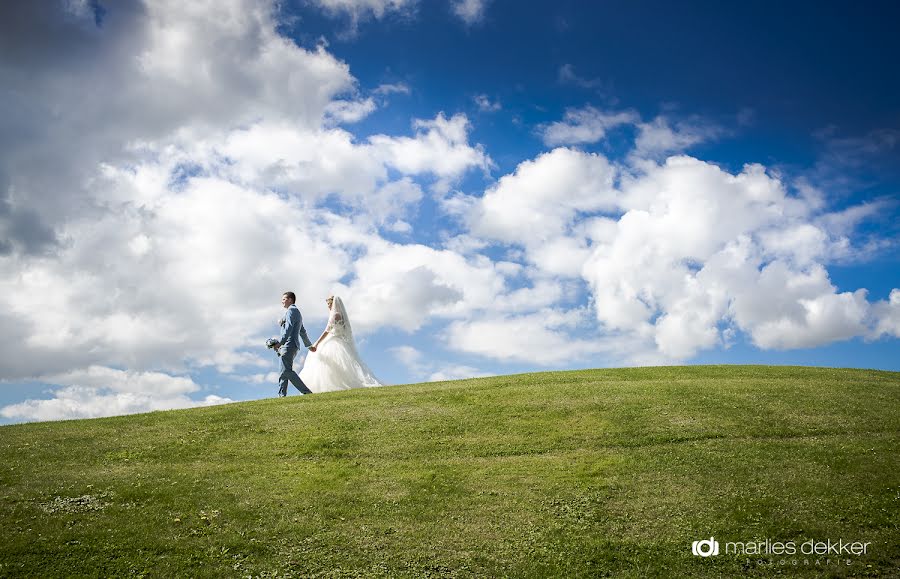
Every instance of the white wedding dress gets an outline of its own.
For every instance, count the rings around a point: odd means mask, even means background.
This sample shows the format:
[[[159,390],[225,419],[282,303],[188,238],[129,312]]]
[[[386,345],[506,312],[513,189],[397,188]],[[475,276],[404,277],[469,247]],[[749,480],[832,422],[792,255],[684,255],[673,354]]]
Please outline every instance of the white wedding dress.
[[[349,320],[341,298],[335,296],[333,301],[326,331],[328,335],[318,346],[316,352],[308,352],[304,366],[299,375],[312,392],[317,393],[365,387],[373,387],[382,385],[358,354]]]

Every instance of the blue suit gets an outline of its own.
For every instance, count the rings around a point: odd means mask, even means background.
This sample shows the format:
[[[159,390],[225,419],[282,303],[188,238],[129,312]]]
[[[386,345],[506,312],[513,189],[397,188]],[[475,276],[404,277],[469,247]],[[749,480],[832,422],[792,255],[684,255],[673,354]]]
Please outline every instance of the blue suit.
[[[287,395],[288,382],[292,384],[303,394],[312,393],[302,381],[299,376],[293,369],[293,361],[299,349],[299,339],[301,339],[306,347],[312,346],[302,322],[302,317],[296,305],[292,304],[287,308],[284,319],[282,321],[283,330],[281,335],[279,352],[280,358],[279,395],[283,397]]]

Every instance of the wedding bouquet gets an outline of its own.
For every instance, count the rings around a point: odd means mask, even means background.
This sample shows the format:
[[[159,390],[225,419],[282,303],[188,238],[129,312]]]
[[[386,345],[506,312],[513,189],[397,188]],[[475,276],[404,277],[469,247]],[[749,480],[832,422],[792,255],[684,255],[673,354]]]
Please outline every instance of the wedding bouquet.
[[[270,349],[274,349],[276,350],[280,347],[280,343],[277,339],[271,338],[266,341],[266,347]]]

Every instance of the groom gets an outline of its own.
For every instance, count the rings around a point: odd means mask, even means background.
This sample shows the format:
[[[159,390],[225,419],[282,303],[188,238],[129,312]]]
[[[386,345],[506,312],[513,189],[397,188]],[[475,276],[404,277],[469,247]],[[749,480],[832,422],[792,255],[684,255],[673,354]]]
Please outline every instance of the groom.
[[[280,322],[283,328],[282,334],[279,343],[278,353],[280,357],[279,396],[284,398],[287,394],[288,382],[292,383],[303,395],[312,393],[293,369],[293,361],[299,349],[298,338],[303,340],[304,345],[308,348],[312,346],[302,322],[302,317],[299,310],[295,305],[296,299],[294,292],[288,291],[282,295],[282,305],[287,310],[284,317]]]

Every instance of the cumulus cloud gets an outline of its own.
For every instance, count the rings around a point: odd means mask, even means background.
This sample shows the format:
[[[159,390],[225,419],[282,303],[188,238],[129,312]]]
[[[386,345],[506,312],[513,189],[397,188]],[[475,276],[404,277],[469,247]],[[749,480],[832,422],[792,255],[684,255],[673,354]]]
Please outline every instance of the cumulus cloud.
[[[633,111],[604,112],[590,106],[579,109],[568,109],[565,113],[563,121],[558,121],[541,127],[540,129],[544,143],[548,146],[585,144],[598,142],[603,139],[609,130],[621,125],[634,124],[639,120],[639,116]]]
[[[801,199],[789,195],[783,183],[756,164],[733,176],[714,165],[688,157],[672,157],[664,164],[623,182],[621,196],[622,214],[614,228],[592,241],[591,257],[585,262],[583,274],[593,290],[598,320],[606,327],[654,337],[658,351],[674,359],[685,359],[721,343],[721,327],[731,325],[747,334],[761,348],[789,348],[810,347],[866,334],[870,307],[863,291],[838,293],[822,264],[840,241],[831,233],[812,224],[813,209]]]
[[[442,112],[433,120],[417,119],[412,123],[416,133],[414,137],[396,137],[385,135],[376,135],[369,138],[369,143],[376,148],[386,164],[406,174],[414,175],[431,174],[445,181],[457,178],[464,172],[472,168],[488,169],[493,163],[481,145],[471,146],[468,142],[468,135],[470,124],[466,115],[459,113],[448,119]]]
[[[144,5],[137,3],[118,4],[105,15],[102,28],[65,15],[57,4],[3,3],[2,20],[17,25],[5,27],[0,52],[0,71],[5,89],[0,96],[4,129],[0,138],[0,229],[9,236],[2,246],[30,253],[47,251],[58,244],[55,234],[61,219],[99,210],[91,200],[90,184],[99,163],[126,164],[135,162],[136,150],[128,145],[166,140],[177,134],[193,139],[219,134],[221,128],[245,125],[262,117],[281,120],[306,129],[320,126],[332,99],[355,88],[349,68],[322,48],[306,51],[277,33],[273,3],[236,0],[198,4],[161,0]]]
[[[468,219],[471,231],[477,236],[524,246],[532,263],[539,262],[551,272],[562,275],[579,275],[581,263],[587,258],[587,246],[568,234],[579,214],[616,209],[614,182],[617,171],[604,156],[566,148],[557,148],[532,160],[521,163],[512,174],[504,176],[475,203],[468,210]]]
[[[755,345],[764,349],[808,348],[854,337],[891,334],[892,302],[868,303],[866,290],[839,291],[830,280],[825,265],[854,253],[849,236],[858,224],[878,212],[869,203],[828,213],[820,196],[801,183],[796,194],[790,193],[788,185],[759,165],[749,165],[737,175],[689,156],[675,156],[658,165],[653,157],[721,134],[715,127],[683,123],[673,128],[663,116],[642,125],[627,165],[614,164],[602,156],[562,147],[522,163],[479,198],[448,198],[447,207],[466,217],[471,236],[523,250],[523,255],[533,269],[548,278],[581,277],[589,286],[596,318],[604,334],[614,333],[630,342],[631,350],[623,357],[638,363],[688,360],[702,350],[726,345],[736,332],[744,332]],[[458,323],[452,326],[456,340],[469,335],[465,351],[502,359],[516,358],[511,352],[502,352]],[[554,126],[583,130],[587,141],[596,112],[584,108],[576,122]],[[524,318],[502,318],[498,322],[479,321],[486,335],[494,335]],[[534,334],[562,342],[568,334],[560,329],[544,329]],[[558,291],[549,302],[536,307],[551,307],[566,298]],[[553,364],[553,358],[536,354],[532,360]],[[524,344],[515,345],[521,351],[532,351]],[[577,120],[570,110],[567,119]],[[623,122],[636,122],[634,115]]]
[[[131,368],[179,367],[182,359],[228,371],[238,364],[261,364],[258,356],[241,352],[246,344],[266,329],[266,322],[278,316],[271,288],[300,287],[300,281],[314,295],[325,295],[331,284],[347,271],[347,255],[329,245],[332,226],[327,213],[311,211],[300,203],[211,178],[197,178],[177,194],[160,193],[154,205],[131,208],[97,221],[71,222],[64,231],[69,243],[55,260],[8,259],[0,263],[4,272],[2,309],[15,319],[13,327],[28,328],[28,339],[2,353],[5,378],[29,377],[36,371],[55,371],[77,364],[126,364]],[[303,247],[303,258],[282,248],[286,247]]]
[[[874,306],[874,316],[877,321],[877,324],[871,337],[877,338],[885,335],[895,337],[900,337],[900,289],[893,289],[890,294],[889,299],[885,301],[879,301]]]
[[[638,124],[639,131],[635,143],[634,158],[638,159],[657,158],[661,156],[684,151],[697,144],[717,138],[723,134],[723,130],[717,126],[697,118],[673,122],[665,116],[657,116],[653,121]]]
[[[462,115],[415,121],[413,137],[376,135],[363,143],[335,124],[357,121],[374,108],[372,99],[362,98],[348,67],[321,47],[307,51],[278,34],[274,4],[231,0],[198,6],[160,1],[141,7],[115,7],[104,19],[103,29],[60,13],[58,7],[30,5],[4,6],[4,14],[23,26],[0,40],[5,45],[0,70],[10,89],[0,96],[19,137],[0,140],[0,174],[6,196],[0,204],[0,230],[7,237],[0,246],[0,338],[11,345],[0,353],[1,380],[35,380],[79,368],[126,367],[146,379],[153,372],[186,373],[205,366],[226,373],[268,366],[255,346],[276,328],[279,292],[294,288],[309,324],[325,322],[321,299],[348,279],[377,279],[366,264],[387,259],[388,248],[354,264],[372,248],[387,247],[377,229],[410,230],[404,218],[424,194],[413,177],[428,176],[448,184],[470,169],[491,163],[481,147],[468,144],[469,121]],[[443,272],[420,255],[420,269],[396,267],[398,293],[423,308],[412,317],[371,313],[373,321],[406,329],[420,325],[434,312],[465,311],[457,302],[488,295],[459,290],[461,276],[490,277],[488,289],[502,283],[500,274],[445,250],[437,260],[455,264]],[[102,407],[124,412],[197,404],[184,393],[161,397],[64,379],[53,400],[36,400],[6,411],[7,418],[96,416]],[[34,41],[47,26],[58,29],[48,45]],[[376,89],[380,95],[408,91],[404,84]],[[376,306],[394,309],[392,297],[383,294]],[[101,104],[89,94],[108,94]]]
[[[434,318],[456,318],[465,317],[482,308],[507,288],[505,278],[492,261],[481,255],[468,258],[450,250],[437,250],[421,244],[397,244],[385,242],[372,242],[365,255],[354,263],[355,278],[349,286],[343,289],[346,303],[354,320],[354,328],[370,331],[389,326],[411,332],[417,330]]]
[[[186,396],[200,389],[189,377],[173,376],[158,372],[140,372],[119,370],[98,366],[92,366],[58,375],[43,377],[41,381],[63,387],[54,391],[51,399],[33,399],[0,408],[0,417],[27,421],[40,420],[58,420],[78,418],[89,418],[219,404],[231,402],[228,398],[211,395],[196,400]]]
[[[352,134],[341,129],[302,131],[289,125],[260,123],[246,129],[232,132],[222,144],[199,156],[218,164],[216,169],[229,179],[253,187],[285,190],[314,203],[333,196],[349,207],[354,207],[380,224],[395,223],[404,218],[412,206],[422,198],[422,190],[412,177],[427,176],[443,184],[453,182],[470,169],[486,165],[489,160],[478,145],[473,146],[468,143],[465,133],[460,137],[437,129],[419,130],[414,137],[374,135],[365,143],[356,143]],[[418,121],[416,127],[440,125],[447,120],[439,114],[435,121]],[[228,159],[229,164],[221,164],[220,158]]]
[[[470,25],[477,23],[483,20],[489,1],[490,0],[451,0],[451,6],[453,13],[467,24]]]
[[[810,185],[795,187],[754,164],[735,174],[689,156],[662,157],[715,135],[665,117],[643,125],[635,113],[577,109],[542,130],[548,143],[591,144],[621,124],[639,127],[633,155],[624,164],[573,148],[559,147],[528,159],[480,193],[462,192],[468,173],[495,167],[484,146],[472,142],[469,117],[441,112],[413,121],[408,132],[357,137],[351,128],[391,95],[410,92],[406,85],[383,85],[367,92],[324,45],[306,50],[278,33],[276,3],[235,0],[197,4],[162,0],[148,4],[126,3],[99,14],[91,3],[3,3],[0,21],[19,23],[0,34],[0,106],[0,235],[0,380],[51,383],[53,398],[6,406],[1,414],[8,419],[51,419],[180,407],[225,401],[192,382],[191,374],[203,368],[256,383],[273,379],[258,344],[277,330],[280,291],[295,290],[308,327],[325,324],[324,296],[341,293],[360,337],[390,328],[411,333],[437,330],[447,350],[502,361],[552,365],[589,361],[648,363],[683,360],[740,332],[760,348],[797,348],[853,337],[897,336],[900,292],[871,304],[864,289],[839,290],[828,276],[827,264],[853,255],[857,227],[888,205],[878,203],[829,212],[823,195]],[[421,380],[476,375],[473,365],[431,359],[415,349],[394,352]],[[368,18],[411,9],[414,2],[323,2],[325,9]],[[435,230],[418,238],[417,210],[433,200]],[[445,226],[448,218],[464,224],[464,232]]]
[[[488,316],[464,322],[454,322],[449,325],[446,337],[447,346],[453,350],[480,355],[497,360],[547,365],[583,360],[592,355],[610,351],[609,345],[597,340],[580,339],[572,337],[571,331],[587,320],[586,312],[579,310],[568,311],[547,309],[535,313],[520,315]]]
[[[602,111],[592,106],[588,105],[581,108],[570,108],[565,111],[563,120],[539,126],[538,130],[545,144],[550,147],[561,145],[580,145],[597,143],[605,138],[610,130],[622,126],[633,126],[638,130],[631,156],[633,162],[642,162],[660,159],[667,155],[684,151],[697,144],[715,139],[726,133],[722,128],[706,120],[696,117],[674,120],[664,115],[658,116],[650,122],[644,122],[636,111],[631,110],[611,111]]]
[[[372,98],[368,98],[363,100],[341,100],[332,102],[325,108],[326,119],[332,123],[336,124],[347,123],[355,123],[360,121],[376,110],[377,106]]]

